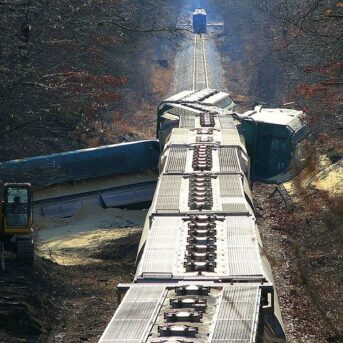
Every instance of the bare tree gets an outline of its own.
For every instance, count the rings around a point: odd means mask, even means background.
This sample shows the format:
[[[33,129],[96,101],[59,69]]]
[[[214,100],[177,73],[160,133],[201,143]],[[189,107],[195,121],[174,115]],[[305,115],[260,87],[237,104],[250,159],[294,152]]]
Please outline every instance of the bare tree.
[[[138,70],[137,60],[147,58],[144,50],[151,52],[154,37],[163,37],[169,40],[180,32],[176,26],[179,1],[161,1],[95,0],[91,1],[75,0],[57,0],[53,2],[46,0],[29,1],[5,0],[0,3],[1,18],[0,23],[0,127],[1,159],[28,155],[36,151],[43,152],[67,149],[89,144],[84,138],[86,134],[99,128],[104,115],[115,108],[119,96],[118,91],[122,86],[129,87],[128,83],[134,87],[134,80],[145,71]],[[15,151],[18,156],[12,156]]]

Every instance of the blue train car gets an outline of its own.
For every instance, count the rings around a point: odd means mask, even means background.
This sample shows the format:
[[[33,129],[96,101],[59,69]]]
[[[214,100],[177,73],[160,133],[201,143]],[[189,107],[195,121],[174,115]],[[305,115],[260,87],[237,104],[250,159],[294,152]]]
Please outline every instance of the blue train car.
[[[196,34],[207,33],[206,16],[206,12],[204,9],[198,8],[197,8],[193,14],[193,32]]]
[[[20,160],[14,160],[0,163],[0,180],[6,180],[6,182],[29,182],[35,187],[43,187],[55,184],[70,182],[93,178],[132,173],[139,173],[148,170],[157,170],[160,151],[159,142],[154,140],[147,140],[134,142],[103,146],[92,148],[29,158]]]

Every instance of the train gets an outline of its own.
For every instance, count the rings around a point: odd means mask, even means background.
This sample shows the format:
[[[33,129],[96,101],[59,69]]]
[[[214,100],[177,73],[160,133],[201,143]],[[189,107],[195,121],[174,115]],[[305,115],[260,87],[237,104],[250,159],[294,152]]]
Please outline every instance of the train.
[[[271,268],[265,255],[257,224],[255,209],[250,188],[250,161],[242,129],[242,119],[233,112],[234,102],[228,93],[211,89],[184,91],[163,101],[158,108],[157,132],[161,153],[159,164],[160,174],[154,197],[146,218],[137,255],[137,270],[132,284],[120,284],[117,289],[121,299],[120,305],[100,338],[99,343],[119,342],[123,343],[142,342],[158,343],[167,342],[200,343],[239,342],[254,343],[284,341],[285,335]]]
[[[153,170],[157,169],[158,162],[160,153],[159,148],[159,143],[155,140],[139,141],[108,145],[98,147],[58,153],[2,162],[0,164],[0,178],[9,182],[29,182],[32,186],[36,188],[65,183],[73,183],[78,181],[116,175],[137,173],[141,173],[147,170]]]
[[[207,32],[207,15],[205,10],[201,8],[197,8],[193,13],[192,18],[193,16],[193,32],[196,34],[206,34]]]

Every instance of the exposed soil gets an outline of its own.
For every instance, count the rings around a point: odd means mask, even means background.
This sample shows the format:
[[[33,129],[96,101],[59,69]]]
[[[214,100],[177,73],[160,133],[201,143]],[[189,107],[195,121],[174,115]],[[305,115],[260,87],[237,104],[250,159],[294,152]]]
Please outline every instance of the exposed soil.
[[[38,343],[61,342],[97,342],[101,335],[117,305],[116,287],[118,283],[131,281],[135,269],[134,262],[141,232],[138,230],[134,233],[127,232],[122,238],[110,240],[94,249],[88,250],[88,257],[97,258],[97,262],[80,265],[63,266],[38,256],[33,270],[18,266],[14,261],[6,263],[8,268],[1,276],[0,305],[0,342],[33,342]]]
[[[294,343],[308,343],[343,342],[343,294],[341,286],[343,281],[343,223],[343,194],[341,184],[342,174],[340,161],[327,165],[320,160],[311,162],[293,181],[292,197],[294,201],[291,207],[287,207],[283,199],[277,196],[271,196],[275,188],[275,185],[256,184],[253,189],[255,204],[258,211],[258,223],[267,256],[272,266],[288,341]],[[330,139],[319,149],[318,154],[328,150],[332,143]],[[337,132],[332,136],[337,138]]]
[[[64,342],[97,342],[117,306],[116,285],[121,282],[131,282],[135,268],[135,260],[142,229],[147,210],[137,210],[89,208],[84,207],[71,218],[53,218],[35,217],[36,241],[36,259],[33,269],[18,265],[11,254],[7,256],[7,270],[1,273],[0,282],[0,342],[33,342],[37,343]]]
[[[55,300],[55,295],[58,290],[58,286],[59,282],[52,282],[53,279],[58,280],[50,272],[51,263],[44,261],[38,261],[33,270],[29,268],[21,267],[13,261],[7,261],[7,270],[1,272],[0,295],[0,338],[2,342],[25,342],[24,337],[29,342],[34,341],[33,337],[46,334],[56,320],[58,310]],[[43,320],[49,317],[49,321]]]
[[[143,210],[107,209],[87,207],[80,209],[72,218],[51,218],[37,217],[35,223],[35,227],[38,233],[37,242],[37,249],[40,255],[50,259],[55,262],[61,265],[81,265],[102,262],[102,257],[96,258],[93,252],[102,251],[103,244],[117,240],[139,231],[144,222],[147,211]],[[116,249],[112,252],[116,255]]]

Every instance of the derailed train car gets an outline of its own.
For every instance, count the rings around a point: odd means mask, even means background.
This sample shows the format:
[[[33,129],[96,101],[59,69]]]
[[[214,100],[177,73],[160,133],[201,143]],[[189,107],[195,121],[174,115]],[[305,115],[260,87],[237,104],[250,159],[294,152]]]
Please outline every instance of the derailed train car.
[[[200,8],[198,8],[194,11],[193,16],[193,32],[196,34],[203,34],[207,33],[207,15],[205,10]]]
[[[78,150],[28,158],[19,160],[6,161],[0,163],[0,179],[10,182],[29,182],[35,187],[46,187],[50,185],[77,181],[108,176],[142,172],[146,170],[153,170],[157,167],[160,153],[158,141],[153,140],[142,141],[123,143]]]
[[[255,212],[249,185],[250,162],[240,124],[232,110],[234,103],[228,94],[214,90],[207,89],[200,91],[186,91],[164,101],[158,109],[158,134],[161,146],[160,175],[152,205],[147,216],[137,256],[137,269],[133,284],[120,286],[126,293],[119,307],[102,336],[99,342],[188,342],[281,342],[285,337],[271,270],[264,253],[256,221]]]

